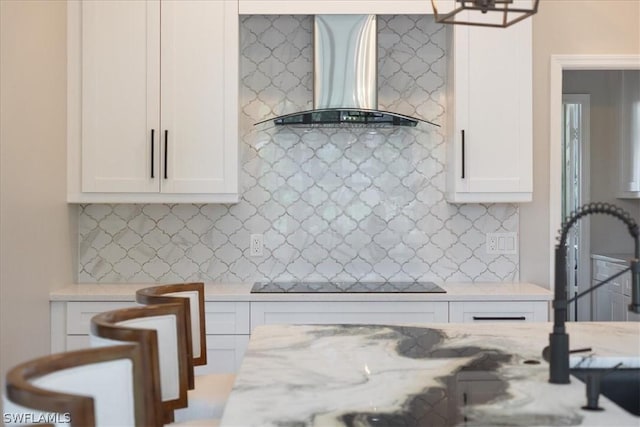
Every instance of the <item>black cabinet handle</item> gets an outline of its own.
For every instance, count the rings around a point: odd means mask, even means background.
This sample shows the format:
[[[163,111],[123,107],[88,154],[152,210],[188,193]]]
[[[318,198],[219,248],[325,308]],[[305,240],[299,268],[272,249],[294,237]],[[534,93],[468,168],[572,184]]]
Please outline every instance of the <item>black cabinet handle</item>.
[[[526,316],[515,316],[511,317],[507,316],[473,316],[473,320],[490,321],[512,320],[519,320],[523,321],[526,320]]]
[[[167,171],[168,165],[168,130],[165,130],[164,159],[164,179],[168,179],[168,169]]]
[[[461,178],[465,180],[465,156],[466,158],[465,149],[465,130],[461,130],[461,146],[462,156],[461,154],[462,167]]]
[[[154,139],[155,129],[152,129],[151,132],[151,178],[155,178],[154,173],[154,166],[155,162],[154,155],[154,144],[155,146]]]

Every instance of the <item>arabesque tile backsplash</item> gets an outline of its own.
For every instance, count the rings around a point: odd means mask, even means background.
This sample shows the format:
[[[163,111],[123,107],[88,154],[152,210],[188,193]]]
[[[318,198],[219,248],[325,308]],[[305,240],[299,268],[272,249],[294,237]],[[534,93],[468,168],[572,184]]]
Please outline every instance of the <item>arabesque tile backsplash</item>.
[[[518,255],[486,255],[485,232],[518,231],[518,207],[510,204],[448,204],[444,198],[445,141],[442,129],[423,124],[415,128],[390,129],[300,128],[253,127],[253,123],[275,115],[311,108],[312,95],[312,18],[308,16],[241,16],[240,61],[240,203],[232,205],[109,205],[95,204],[79,206],[79,283],[206,281],[211,282],[250,282],[256,280],[355,280],[518,281],[519,272]],[[444,125],[445,117],[446,53],[445,30],[429,16],[380,16],[378,21],[379,67],[379,100],[380,108],[416,116]],[[264,257],[249,257],[249,234],[264,234]]]

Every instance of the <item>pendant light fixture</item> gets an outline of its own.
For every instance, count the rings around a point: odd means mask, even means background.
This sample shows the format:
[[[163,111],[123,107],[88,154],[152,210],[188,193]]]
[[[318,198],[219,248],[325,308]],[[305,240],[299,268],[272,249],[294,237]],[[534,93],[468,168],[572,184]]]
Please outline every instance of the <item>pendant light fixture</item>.
[[[436,22],[446,24],[454,24],[478,26],[505,28],[531,16],[537,12],[539,0],[455,0],[453,11],[446,13],[440,13],[438,9],[437,0],[431,0]]]

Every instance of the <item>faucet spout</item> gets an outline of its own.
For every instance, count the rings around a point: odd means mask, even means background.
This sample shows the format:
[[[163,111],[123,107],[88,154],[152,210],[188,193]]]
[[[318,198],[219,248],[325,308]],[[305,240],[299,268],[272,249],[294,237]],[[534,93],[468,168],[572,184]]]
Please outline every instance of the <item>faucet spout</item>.
[[[565,326],[569,301],[567,297],[566,252],[566,242],[569,231],[578,220],[585,216],[598,213],[611,215],[619,219],[627,226],[629,233],[634,240],[634,257],[631,261],[631,266],[626,270],[631,270],[632,276],[632,299],[629,310],[640,314],[640,231],[638,225],[627,212],[616,206],[605,203],[589,203],[576,210],[562,226],[560,231],[559,242],[555,249],[555,284],[553,305],[554,315],[553,331],[549,336],[549,357],[550,371],[549,382],[556,384],[569,384],[569,338]],[[578,296],[584,296],[612,278],[608,278],[603,282],[590,288]]]

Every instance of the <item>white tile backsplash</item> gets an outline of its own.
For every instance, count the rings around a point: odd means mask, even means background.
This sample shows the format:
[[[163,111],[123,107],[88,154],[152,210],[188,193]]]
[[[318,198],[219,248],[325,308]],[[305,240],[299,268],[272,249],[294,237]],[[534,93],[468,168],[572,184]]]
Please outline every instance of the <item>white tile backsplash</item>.
[[[81,205],[79,219],[79,282],[165,282],[203,280],[209,282],[244,282],[258,280],[370,280],[515,281],[519,275],[518,255],[486,255],[484,233],[518,231],[518,205],[451,205],[444,201],[445,153],[443,129],[423,124],[411,129],[277,128],[267,125],[256,128],[252,124],[267,117],[311,108],[312,100],[312,19],[308,16],[245,16],[241,18],[240,105],[241,201],[233,205]],[[429,16],[379,16],[379,100],[380,108],[418,117],[444,125],[445,115],[446,56],[445,29]],[[249,257],[249,234],[264,234],[264,257]]]

